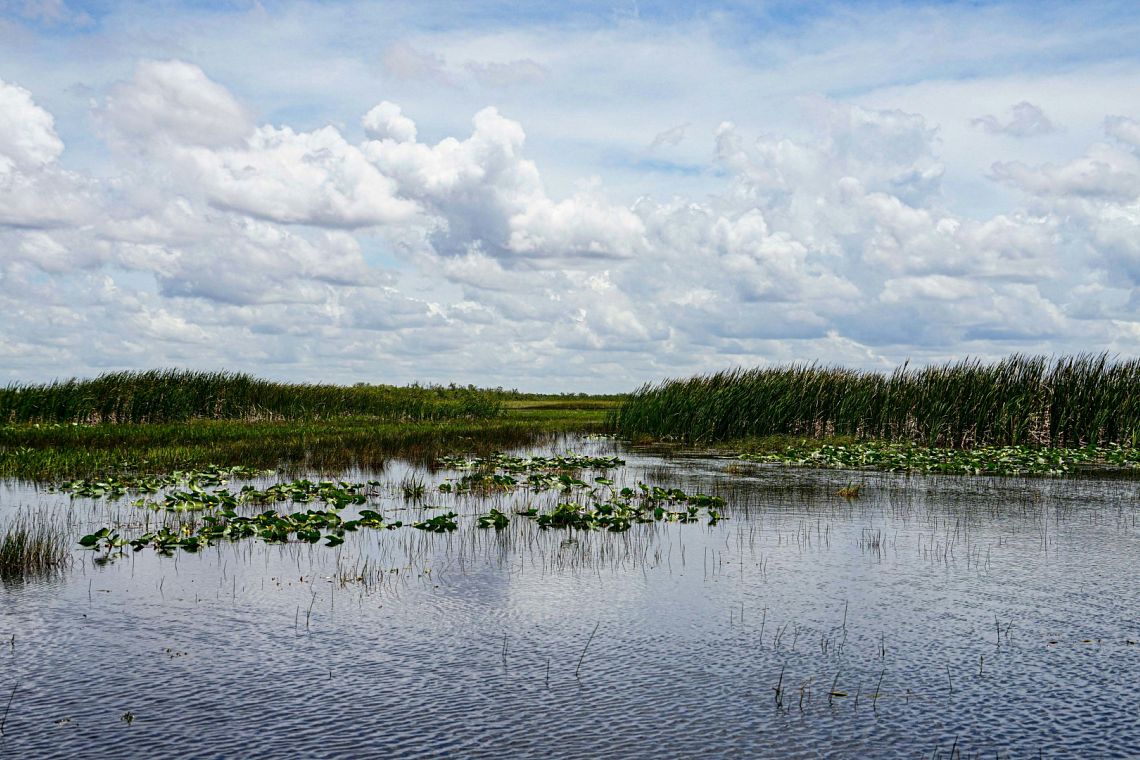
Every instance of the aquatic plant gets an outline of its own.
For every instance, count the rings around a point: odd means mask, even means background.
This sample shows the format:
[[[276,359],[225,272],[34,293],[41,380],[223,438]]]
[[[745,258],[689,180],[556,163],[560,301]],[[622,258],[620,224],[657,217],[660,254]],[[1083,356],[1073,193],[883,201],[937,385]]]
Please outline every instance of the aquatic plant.
[[[457,514],[451,511],[413,524],[414,528],[426,531],[439,533],[450,532],[458,529]]]
[[[21,513],[5,525],[0,536],[0,576],[15,576],[45,573],[64,567],[70,558],[65,525],[40,513],[27,514]]]
[[[484,457],[443,456],[438,459],[439,465],[451,469],[497,471],[514,474],[541,472],[571,473],[583,469],[606,470],[624,466],[626,461],[616,456],[589,456],[569,454],[547,457],[539,456],[523,457],[513,456],[500,452]]]
[[[123,537],[110,527],[104,527],[92,534],[88,534],[81,537],[78,542],[80,546],[97,551],[103,551],[105,557],[109,557],[112,553],[121,554],[123,548],[129,544],[129,540]]]
[[[509,517],[498,509],[492,508],[488,514],[478,516],[477,521],[478,527],[483,528],[493,528],[496,530],[501,530],[507,527],[509,523]]]
[[[403,524],[399,521],[387,521],[380,513],[366,509],[361,510],[357,518],[345,520],[336,509],[283,513],[269,509],[252,516],[239,515],[233,508],[226,505],[214,514],[205,516],[196,530],[186,527],[174,530],[164,526],[155,531],[150,531],[128,541],[121,539],[107,528],[80,539],[80,544],[94,548],[105,546],[109,535],[113,540],[109,547],[130,545],[135,552],[149,546],[162,554],[170,554],[177,548],[193,552],[218,541],[235,541],[256,536],[269,543],[285,543],[291,541],[315,544],[323,539],[329,547],[343,543],[345,534],[362,528],[383,529],[397,529]]]
[[[426,488],[424,481],[420,478],[408,477],[401,484],[401,488],[404,498],[408,500],[416,500],[420,499],[424,496]]]
[[[776,435],[813,437],[844,436],[958,448],[986,445],[1044,445],[1072,447],[1113,442],[1130,446],[1140,443],[1140,360],[1110,361],[1107,354],[1085,354],[1057,358],[1017,355],[989,364],[973,359],[919,368],[904,365],[890,374],[808,364],[772,368],[738,369],[642,386],[610,415],[612,429],[626,437],[672,438],[697,443]]]
[[[845,445],[837,445],[806,442],[775,452],[744,453],[738,456],[740,460],[799,466],[850,469],[867,469],[898,472],[982,475],[1062,475],[1084,469],[1132,468],[1140,465],[1140,449],[1115,445],[1064,449],[1049,447],[1019,446],[984,446],[968,449],[922,446],[910,443],[859,442]]]
[[[625,461],[615,456],[592,457],[569,454],[546,457],[515,457],[498,452],[487,457],[470,457],[449,456],[441,457],[437,463],[441,466],[461,471],[469,471],[453,482],[441,484],[438,489],[444,493],[470,493],[486,495],[497,492],[508,492],[524,487],[534,491],[558,490],[564,492],[590,487],[588,483],[574,475],[582,469],[603,470],[624,466]],[[606,478],[595,478],[595,483],[611,483]],[[514,476],[526,476],[522,480]]]
[[[368,504],[373,497],[380,497],[379,482],[313,481],[304,479],[271,484],[261,488],[246,484],[235,493],[224,486],[225,480],[214,471],[216,486],[210,489],[197,485],[194,472],[184,473],[177,482],[191,484],[187,489],[172,488],[159,499],[140,498],[130,502],[136,507],[155,511],[203,513],[191,523],[165,524],[129,539],[111,525],[79,538],[80,546],[103,552],[103,561],[122,554],[126,545],[137,551],[150,547],[167,556],[177,549],[194,552],[220,541],[235,541],[256,537],[270,543],[317,543],[323,539],[328,547],[343,543],[347,534],[364,528],[393,530],[403,526],[403,521],[389,521],[378,511],[361,507],[354,518],[341,516],[343,510]],[[622,533],[638,523],[666,522],[693,523],[707,515],[709,525],[724,519],[718,510],[724,506],[723,498],[638,482],[635,487],[616,488],[612,480],[598,477],[591,489],[584,481],[572,480],[584,488],[575,490],[580,502],[562,501],[546,513],[532,507],[514,513],[533,520],[541,529],[605,530]],[[431,533],[446,533],[458,530],[460,514],[448,511],[410,524],[414,528]],[[281,503],[302,504],[320,501],[327,508],[288,512],[268,508],[252,515],[239,513],[239,509]],[[501,530],[510,524],[510,516],[494,507],[488,513],[474,516],[477,527]],[[95,497],[107,492],[101,481],[92,489],[80,489]],[[131,483],[123,481],[112,492],[125,493]],[[140,481],[150,485],[155,481],[144,478]]]

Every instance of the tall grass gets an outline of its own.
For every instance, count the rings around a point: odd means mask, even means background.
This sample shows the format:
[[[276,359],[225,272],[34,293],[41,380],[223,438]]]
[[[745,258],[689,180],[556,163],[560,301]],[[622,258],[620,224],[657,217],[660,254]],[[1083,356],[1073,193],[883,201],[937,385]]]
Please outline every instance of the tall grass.
[[[1054,358],[1016,354],[994,364],[972,359],[921,368],[904,365],[889,374],[802,363],[778,368],[737,369],[683,379],[673,379],[641,387],[613,413],[609,421],[617,433],[629,437],[674,438],[702,442],[777,435],[818,437],[835,435],[946,446],[1049,444],[1055,446],[1115,443],[1135,445],[1140,441],[1140,360],[1111,361],[1106,353]]]
[[[494,417],[502,413],[501,393],[470,388],[368,385],[293,384],[257,379],[242,373],[153,370],[149,371],[108,373],[92,380],[68,380],[35,385],[11,385],[0,391],[0,422],[93,422],[148,423],[184,421],[192,419],[268,419],[307,420],[349,416],[370,416],[393,420],[429,420]]]
[[[11,520],[0,533],[0,576],[7,577],[43,574],[63,567],[71,557],[66,526],[60,522],[39,513],[29,515],[21,513]]]

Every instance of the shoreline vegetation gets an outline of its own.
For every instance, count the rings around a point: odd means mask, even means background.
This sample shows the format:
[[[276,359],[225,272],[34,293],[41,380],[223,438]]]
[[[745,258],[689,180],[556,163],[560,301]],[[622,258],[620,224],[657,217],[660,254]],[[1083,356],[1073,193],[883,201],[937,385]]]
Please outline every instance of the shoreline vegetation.
[[[625,399],[608,420],[613,431],[625,439],[677,440],[692,445],[778,436],[812,439],[844,437],[857,441],[920,444],[930,448],[963,449],[1009,446],[1028,446],[1072,449],[1113,444],[1134,448],[1140,441],[1140,360],[1112,361],[1106,353],[1054,358],[1016,354],[994,364],[972,359],[920,368],[904,365],[888,374],[812,364],[794,364],[782,367],[732,370],[644,385]]]
[[[503,415],[503,398],[513,392],[453,386],[414,386],[305,384],[268,381],[242,373],[171,370],[152,370],[140,372],[113,372],[88,380],[73,379],[42,384],[12,385],[0,391],[0,421],[10,423],[31,422],[152,424],[195,420],[306,421],[359,416],[389,420],[416,421],[455,419],[487,419]]]
[[[242,374],[162,370],[111,373],[96,378],[0,388],[0,477],[42,482],[65,479],[162,473],[205,466],[239,466],[293,473],[377,469],[393,457],[431,465],[440,457],[457,454],[486,455],[503,449],[540,444],[570,433],[609,433],[633,443],[733,457],[743,469],[747,463],[924,473],[1044,475],[1135,470],[1140,462],[1140,361],[1114,362],[1105,354],[1054,358],[1014,355],[994,364],[968,360],[922,368],[901,367],[890,374],[815,365],[733,370],[645,385],[630,395],[542,394],[458,386],[329,385],[276,383]]]
[[[606,414],[620,397],[604,396],[527,394],[512,390],[451,386],[326,385],[275,383],[241,374],[158,370],[110,373],[91,380],[71,380],[35,385],[13,385],[0,390],[0,477],[44,482],[68,478],[166,472],[212,465],[265,468],[290,472],[335,472],[353,468],[374,469],[393,457],[431,464],[438,456],[456,453],[488,454],[496,450],[534,444],[568,432],[602,433]]]

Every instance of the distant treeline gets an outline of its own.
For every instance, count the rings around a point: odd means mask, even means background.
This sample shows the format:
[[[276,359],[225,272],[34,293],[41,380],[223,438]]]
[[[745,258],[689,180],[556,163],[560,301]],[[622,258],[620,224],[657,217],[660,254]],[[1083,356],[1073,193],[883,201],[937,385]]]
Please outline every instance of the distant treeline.
[[[1085,354],[1061,358],[1015,355],[993,364],[972,359],[922,368],[901,367],[888,374],[817,365],[732,370],[685,379],[674,379],[640,387],[614,413],[610,421],[619,435],[706,442],[778,435],[817,437],[839,436],[951,446],[1045,444],[1057,446],[1115,443],[1136,445],[1140,440],[1140,360],[1112,361],[1107,354]]]
[[[68,380],[41,384],[11,385],[0,391],[0,422],[82,422],[154,423],[204,419],[265,419],[306,420],[350,416],[369,416],[391,420],[423,420],[495,417],[502,413],[501,392],[458,387],[416,386],[298,384],[274,382],[239,373],[172,370],[108,373],[91,380]]]

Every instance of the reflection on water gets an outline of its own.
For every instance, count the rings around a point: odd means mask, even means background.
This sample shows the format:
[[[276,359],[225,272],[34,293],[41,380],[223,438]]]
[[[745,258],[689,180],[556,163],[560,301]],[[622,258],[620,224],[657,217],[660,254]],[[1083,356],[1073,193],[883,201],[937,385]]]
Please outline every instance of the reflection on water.
[[[557,494],[518,493],[487,498],[429,493],[418,506],[391,489],[379,503],[385,514],[407,521],[450,508],[463,516],[459,532],[443,535],[407,529],[355,533],[340,548],[243,542],[163,559],[148,549],[99,566],[83,551],[67,575],[0,586],[0,707],[11,698],[0,749],[4,757],[136,756],[147,757],[413,756],[704,757],[710,756],[961,757],[1135,757],[1140,755],[1140,589],[1136,482],[1123,480],[1001,480],[788,470],[699,458],[665,459],[626,451],[627,466],[610,474],[619,485],[646,481],[724,496],[728,519],[717,524],[639,524],[627,533],[545,531],[519,517],[504,532],[474,528],[475,513],[556,504]],[[0,493],[0,518],[20,507],[69,512],[77,535],[113,520],[140,525],[147,516],[124,501],[95,503],[9,484]],[[412,471],[393,464],[384,473],[348,473],[345,478],[398,483],[410,476],[436,483],[457,473]],[[612,441],[578,441],[577,453],[613,454]],[[855,501],[835,495],[849,483],[863,486]]]

